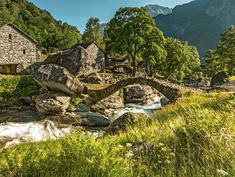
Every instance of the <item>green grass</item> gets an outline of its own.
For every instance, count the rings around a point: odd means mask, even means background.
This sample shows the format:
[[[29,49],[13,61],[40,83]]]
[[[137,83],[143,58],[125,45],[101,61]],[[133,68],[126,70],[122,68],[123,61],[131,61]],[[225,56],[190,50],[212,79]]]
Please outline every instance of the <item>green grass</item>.
[[[174,105],[170,105],[157,112],[152,119],[146,120],[141,120],[134,125],[129,127],[125,132],[112,136],[107,134],[96,140],[88,135],[83,135],[80,131],[74,134],[54,141],[50,141],[39,143],[30,143],[18,145],[12,148],[2,150],[0,153],[0,176],[16,176],[71,177],[75,176],[84,177],[138,177],[150,177],[154,176],[158,177],[212,177],[223,176],[223,171],[229,174],[227,176],[235,176],[235,96],[227,93],[213,93],[209,94],[193,94],[183,97]]]
[[[234,81],[235,81],[235,76],[233,76],[229,78],[229,80]]]
[[[38,94],[40,88],[36,82],[29,76],[24,76],[4,75],[0,75],[0,106],[8,107],[9,106],[16,106],[20,105],[20,103],[19,98],[24,97],[30,97]]]

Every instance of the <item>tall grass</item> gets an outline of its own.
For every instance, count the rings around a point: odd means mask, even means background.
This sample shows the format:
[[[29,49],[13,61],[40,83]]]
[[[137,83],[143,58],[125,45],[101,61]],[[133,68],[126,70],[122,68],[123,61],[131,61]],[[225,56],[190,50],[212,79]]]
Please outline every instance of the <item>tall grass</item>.
[[[77,176],[86,177],[90,176],[99,177],[130,177],[143,176],[150,177],[154,176],[171,177],[188,177],[235,176],[235,95],[224,93],[213,93],[211,94],[193,94],[189,96],[182,97],[175,105],[171,105],[159,111],[149,120],[140,120],[133,126],[128,127],[126,131],[112,136],[107,134],[97,140],[89,135],[85,135],[81,132],[74,133],[73,135],[62,138],[55,141],[50,141],[39,143],[31,143],[23,144],[7,149],[0,150],[0,176],[41,176],[50,177]]]

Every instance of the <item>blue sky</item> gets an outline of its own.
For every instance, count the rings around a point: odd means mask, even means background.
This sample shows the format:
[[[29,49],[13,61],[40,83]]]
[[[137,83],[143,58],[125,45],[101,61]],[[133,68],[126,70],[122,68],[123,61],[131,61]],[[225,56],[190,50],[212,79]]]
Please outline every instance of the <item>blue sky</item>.
[[[118,9],[121,7],[139,7],[144,6],[148,4],[157,4],[168,7],[173,7],[177,5],[186,3],[192,0],[28,0],[39,7],[48,11],[58,20],[61,20],[70,24],[74,26],[77,26],[80,31],[83,32],[87,21],[90,17],[98,17],[101,21],[102,24],[110,20]]]

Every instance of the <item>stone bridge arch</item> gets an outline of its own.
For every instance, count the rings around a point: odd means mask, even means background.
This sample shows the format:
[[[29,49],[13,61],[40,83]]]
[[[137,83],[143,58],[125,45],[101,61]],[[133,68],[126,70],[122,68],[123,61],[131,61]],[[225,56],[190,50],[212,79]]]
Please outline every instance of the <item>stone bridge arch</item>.
[[[92,104],[94,104],[100,101],[116,92],[121,89],[129,85],[137,84],[146,85],[150,86],[157,90],[162,94],[167,97],[170,101],[171,102],[175,102],[181,95],[181,91],[186,88],[181,86],[164,81],[153,78],[146,78],[140,77],[136,77],[134,78],[130,78],[116,82],[116,83],[109,86],[105,88],[98,90],[87,90],[89,97],[91,100]]]

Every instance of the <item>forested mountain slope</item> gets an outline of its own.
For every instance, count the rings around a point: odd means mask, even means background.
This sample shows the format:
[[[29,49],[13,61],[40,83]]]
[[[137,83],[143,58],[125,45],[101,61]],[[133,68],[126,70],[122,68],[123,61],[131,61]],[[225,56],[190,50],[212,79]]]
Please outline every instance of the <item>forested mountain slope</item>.
[[[235,24],[235,0],[196,0],[189,3],[175,7],[172,13],[167,15],[160,15],[155,17],[157,26],[164,32],[165,36],[169,36],[177,38],[188,41],[191,45],[195,45],[198,49],[202,57],[208,49],[215,47],[218,40],[220,34],[224,32],[230,25]]]

